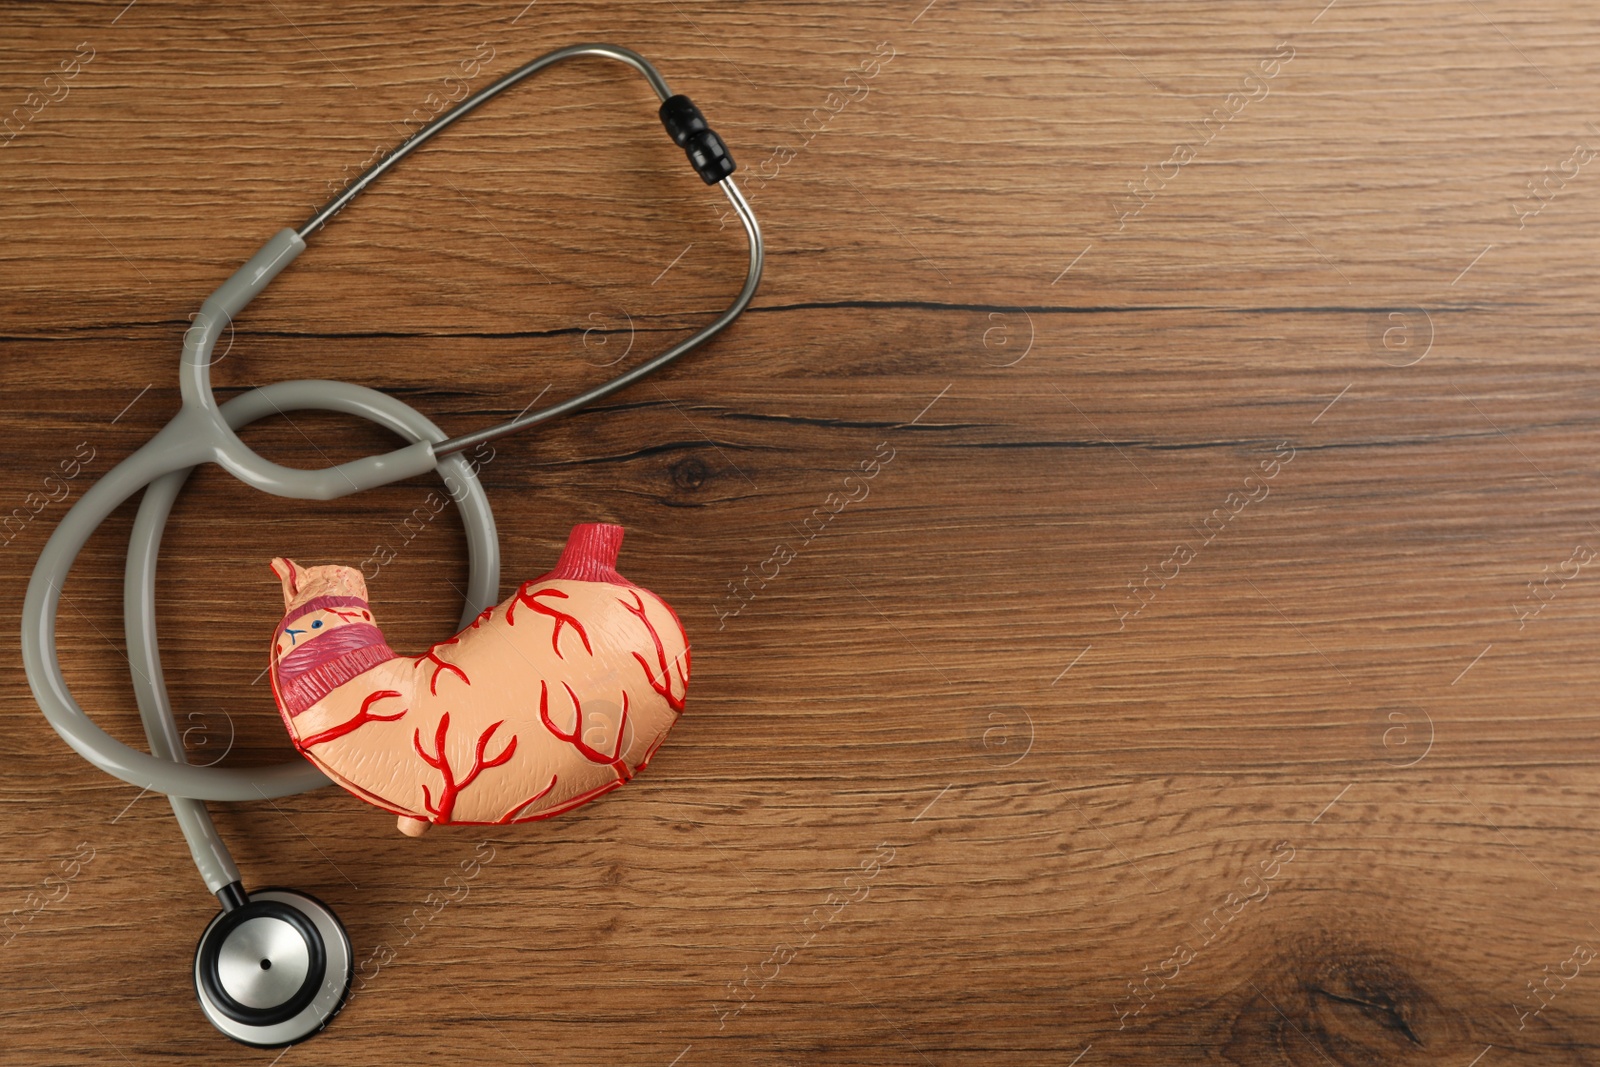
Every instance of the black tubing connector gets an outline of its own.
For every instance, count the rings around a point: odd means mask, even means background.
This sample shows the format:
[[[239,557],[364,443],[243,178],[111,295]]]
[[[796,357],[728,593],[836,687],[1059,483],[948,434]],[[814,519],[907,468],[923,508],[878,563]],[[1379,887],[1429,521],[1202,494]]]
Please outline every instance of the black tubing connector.
[[[248,903],[248,897],[240,881],[234,881],[218,890],[216,894],[224,912],[230,912]]]
[[[699,110],[687,96],[679,94],[668,98],[659,108],[659,116],[665,128],[676,144],[683,148],[691,164],[707,185],[716,184],[735,172],[736,166],[723,141],[709,126]]]

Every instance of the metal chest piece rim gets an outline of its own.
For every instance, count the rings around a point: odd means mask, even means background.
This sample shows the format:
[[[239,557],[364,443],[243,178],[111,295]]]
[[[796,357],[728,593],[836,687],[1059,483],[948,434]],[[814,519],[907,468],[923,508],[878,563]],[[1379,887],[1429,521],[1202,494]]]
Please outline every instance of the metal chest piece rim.
[[[354,976],[353,952],[347,932],[333,911],[312,895],[277,887],[252,892],[244,903],[217,913],[197,943],[194,967],[195,990],[203,1013],[217,1029],[232,1040],[255,1047],[276,1048],[301,1042],[325,1027],[344,1005]]]

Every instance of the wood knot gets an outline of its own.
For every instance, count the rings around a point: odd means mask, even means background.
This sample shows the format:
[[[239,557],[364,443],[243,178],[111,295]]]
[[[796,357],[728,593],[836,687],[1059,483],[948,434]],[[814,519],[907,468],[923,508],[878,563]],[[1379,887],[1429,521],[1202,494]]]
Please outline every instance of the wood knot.
[[[1467,1019],[1443,1006],[1393,954],[1353,940],[1329,935],[1292,939],[1275,960],[1260,970],[1246,987],[1247,999],[1235,1023],[1228,1053],[1240,1062],[1253,1062],[1264,1046],[1277,1054],[1273,1061],[1299,1065],[1394,1065],[1436,1063],[1440,1055],[1471,1047],[1472,1035]]]
[[[699,456],[689,455],[674,461],[668,468],[669,479],[674,489],[685,494],[699,491],[713,475],[712,469]]]

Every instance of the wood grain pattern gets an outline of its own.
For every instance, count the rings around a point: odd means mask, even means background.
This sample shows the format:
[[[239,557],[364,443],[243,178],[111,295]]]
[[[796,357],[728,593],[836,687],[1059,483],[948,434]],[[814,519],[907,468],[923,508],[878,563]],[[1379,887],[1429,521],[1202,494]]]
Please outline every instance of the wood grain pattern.
[[[690,709],[648,772],[619,793],[556,821],[495,833],[400,838],[388,817],[335,790],[214,810],[250,882],[299,886],[332,902],[351,930],[364,986],[328,1032],[279,1056],[235,1048],[204,1024],[190,992],[193,941],[211,912],[164,801],[92,771],[41,722],[8,636],[0,796],[0,1063],[1079,1064],[1586,1064],[1600,1059],[1596,723],[1596,377],[1597,25],[1571,0],[1308,4],[912,3],[270,5],[230,9],[146,3],[12,5],[0,54],[0,173],[0,515],[46,502],[0,549],[0,623],[13,636],[35,554],[72,500],[171,417],[179,340],[199,302],[277,229],[302,221],[475,57],[492,51],[474,85],[566,42],[607,39],[645,51],[728,138],[770,243],[756,305],[727,334],[671,371],[588,412],[500,445],[482,472],[503,531],[507,583],[545,570],[575,521],[625,524],[624,570],[677,606],[695,645]],[[742,274],[741,237],[656,127],[645,86],[597,62],[554,69],[420,152],[335,221],[244,316],[214,377],[221,396],[291,376],[353,380],[394,392],[454,432],[480,427],[662,348],[720,309]],[[167,534],[158,594],[168,679],[194,759],[265,764],[291,754],[259,674],[279,605],[269,557],[352,563],[394,552],[370,587],[398,650],[449,632],[465,572],[461,528],[419,480],[328,503],[275,502],[208,467],[191,479]],[[119,643],[124,507],[90,543],[67,589],[61,645],[79,699],[119,738],[141,737]],[[346,419],[302,413],[245,432],[279,462],[316,467],[387,447],[384,434]],[[60,503],[45,476],[92,452]],[[44,79],[92,51],[70,81]]]

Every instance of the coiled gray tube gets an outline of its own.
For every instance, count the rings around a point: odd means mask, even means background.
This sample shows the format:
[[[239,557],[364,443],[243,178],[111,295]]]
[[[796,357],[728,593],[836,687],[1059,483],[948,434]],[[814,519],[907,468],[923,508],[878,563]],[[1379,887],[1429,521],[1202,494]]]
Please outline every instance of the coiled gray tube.
[[[713,322],[649,361],[587,391],[494,427],[450,439],[417,411],[383,394],[341,382],[293,381],[262,387],[219,406],[212,394],[209,371],[222,329],[305,248],[304,240],[403,157],[484,102],[554,62],[586,54],[618,60],[641,72],[663,101],[671,93],[660,73],[637,53],[613,45],[590,44],[557,50],[525,64],[432,122],[321,209],[298,232],[284,229],[211,295],[185,336],[179,376],[184,406],[161,431],[86,491],[48,538],[28,585],[22,612],[21,656],[35,699],[57,733],[88,762],[129,783],[168,794],[208,887],[214,891],[239,879],[202,802],[250,800],[286,795],[327,784],[327,779],[302,759],[266,767],[231,770],[188,765],[162,676],[154,620],[154,584],[160,537],[177,495],[196,464],[213,461],[247,484],[280,497],[328,499],[435,470],[461,487],[451,489],[467,531],[471,576],[462,626],[497,599],[499,561],[494,522],[483,490],[460,451],[575,410],[636,382],[708,340],[736,318],[753,297],[765,259],[759,226],[731,177],[720,182],[746,231],[750,257],[745,282],[734,303]],[[92,721],[73,697],[63,677],[55,638],[63,586],[85,542],[113,510],[143,489],[145,494],[135,522],[125,578],[124,612],[134,688],[152,753],[143,753],[114,739]],[[317,408],[357,414],[410,439],[408,447],[321,470],[303,470],[275,465],[248,448],[233,431],[267,414]]]
[[[133,687],[153,757],[187,764],[181,733],[164,683],[155,616],[155,577],[162,533],[177,496],[193,470],[192,466],[156,478],[144,492],[130,539],[124,586],[124,621]],[[428,419],[401,401],[375,390],[343,382],[305,380],[280,382],[242,394],[221,406],[221,413],[234,430],[270,415],[308,409],[336,411],[363,417],[411,441],[440,441],[446,435]],[[498,600],[499,560],[497,531],[487,495],[468,462],[458,455],[441,460],[437,467],[461,513],[468,544],[469,580],[461,627]],[[178,795],[158,779],[151,785],[166,792],[201,875],[212,894],[241,878],[202,801]],[[285,792],[300,792],[331,784],[309,761],[301,760],[281,782]],[[217,772],[248,784],[256,773],[250,768],[222,770]],[[270,699],[262,692],[260,714],[269,712]],[[263,650],[271,628],[263,623]]]

